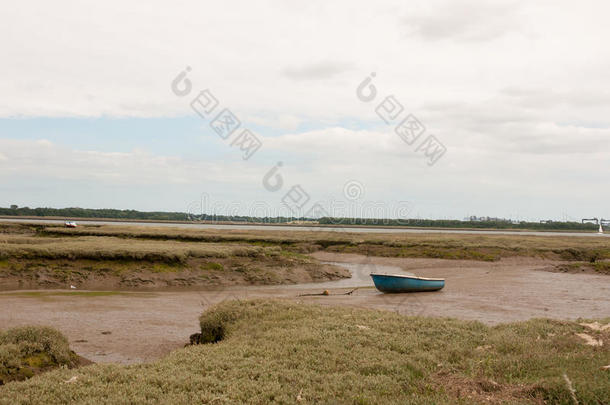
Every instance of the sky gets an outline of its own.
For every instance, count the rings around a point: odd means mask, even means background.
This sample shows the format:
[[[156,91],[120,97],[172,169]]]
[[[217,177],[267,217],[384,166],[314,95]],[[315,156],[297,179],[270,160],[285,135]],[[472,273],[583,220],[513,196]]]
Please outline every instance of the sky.
[[[444,1],[230,1],[25,1],[4,4],[0,27],[0,206],[107,208],[272,216],[316,211],[341,216],[446,218],[459,219],[472,215],[531,220],[577,220],[594,217],[610,218],[610,52],[608,47],[610,3],[606,1]],[[231,133],[214,130],[229,111],[241,125]]]

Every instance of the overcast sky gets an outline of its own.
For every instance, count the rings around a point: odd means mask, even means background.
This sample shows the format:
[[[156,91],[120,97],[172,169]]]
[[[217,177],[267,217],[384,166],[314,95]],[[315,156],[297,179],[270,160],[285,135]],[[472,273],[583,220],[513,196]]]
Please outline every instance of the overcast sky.
[[[22,1],[3,4],[0,20],[0,205],[107,208],[186,211],[203,202],[210,210],[249,213],[261,207],[279,213],[284,195],[297,185],[310,196],[304,211],[318,200],[346,211],[382,206],[389,217],[400,207],[400,216],[461,219],[469,214],[529,219],[573,219],[597,216],[610,217],[610,47],[610,4],[606,1],[323,1],[148,1]],[[242,122],[240,128],[226,141],[211,129],[210,122],[226,107]],[[423,134],[410,145],[393,130],[410,113],[426,127]],[[209,117],[199,117],[189,104],[206,88],[220,102]],[[232,140],[248,128],[263,144],[247,161]],[[387,125],[375,110],[390,95],[404,110]],[[188,65],[191,92],[181,97],[173,93],[171,83]],[[431,134],[447,151],[433,164],[421,146]],[[263,186],[263,177],[279,162],[283,185],[277,192]],[[376,98],[367,102],[357,96],[357,88],[372,72]]]

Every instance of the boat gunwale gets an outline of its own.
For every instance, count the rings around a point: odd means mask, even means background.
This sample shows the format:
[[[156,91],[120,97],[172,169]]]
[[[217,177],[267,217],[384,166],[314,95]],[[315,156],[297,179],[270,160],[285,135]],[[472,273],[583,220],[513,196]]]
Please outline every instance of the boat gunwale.
[[[406,278],[419,280],[430,281],[443,281],[444,283],[445,279],[443,278],[430,278],[414,276],[403,275],[395,274],[390,274],[374,273],[370,273],[370,276],[386,276],[393,277]]]

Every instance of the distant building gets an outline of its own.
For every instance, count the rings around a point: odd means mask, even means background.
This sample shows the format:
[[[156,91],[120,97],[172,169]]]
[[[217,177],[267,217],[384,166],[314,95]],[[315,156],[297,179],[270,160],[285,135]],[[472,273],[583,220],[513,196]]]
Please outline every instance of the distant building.
[[[471,216],[467,218],[465,218],[466,221],[475,222],[496,222],[517,223],[521,223],[518,221],[512,220],[510,219],[493,217],[485,216],[478,217],[476,216]]]

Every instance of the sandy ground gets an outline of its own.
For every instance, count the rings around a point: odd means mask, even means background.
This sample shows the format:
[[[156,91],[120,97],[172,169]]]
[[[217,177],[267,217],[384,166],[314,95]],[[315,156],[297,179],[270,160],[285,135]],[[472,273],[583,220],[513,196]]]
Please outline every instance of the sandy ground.
[[[352,271],[353,279],[294,286],[236,287],[180,292],[131,292],[105,296],[70,296],[51,293],[42,296],[13,292],[0,293],[0,329],[29,324],[51,325],[59,329],[69,338],[71,346],[78,354],[95,362],[113,362],[125,364],[152,361],[187,343],[190,334],[197,332],[199,316],[204,309],[215,303],[228,299],[281,297],[332,305],[350,305],[396,311],[408,315],[444,316],[481,321],[488,324],[525,320],[535,317],[545,317],[558,319],[599,318],[610,316],[610,277],[605,275],[555,273],[541,270],[553,266],[553,262],[522,258],[507,259],[494,263],[432,259],[368,258],[364,256],[319,252],[314,256],[324,261],[342,263]],[[398,273],[402,270],[426,277],[442,277],[446,279],[446,288],[439,292],[386,295],[375,290],[368,274],[374,272]],[[328,289],[333,293],[345,292],[356,286],[370,287],[359,289],[350,295],[299,297],[302,293],[314,293]]]

